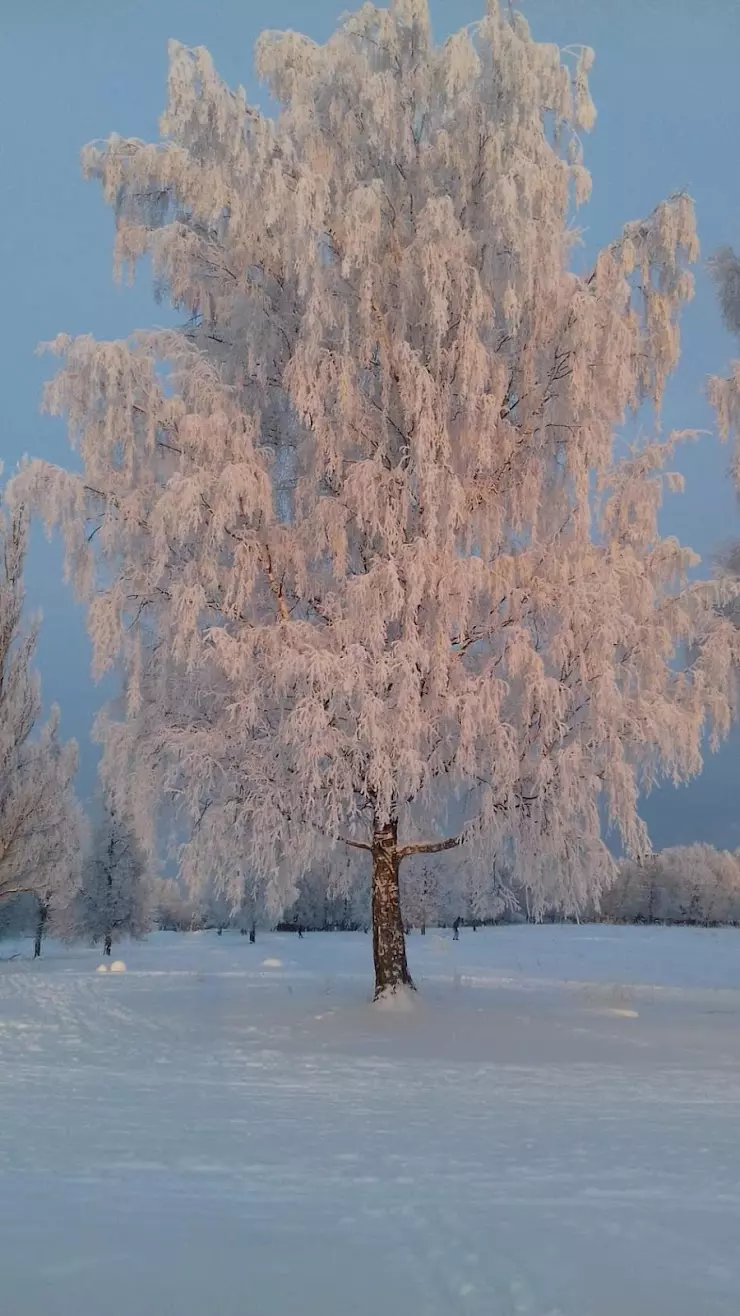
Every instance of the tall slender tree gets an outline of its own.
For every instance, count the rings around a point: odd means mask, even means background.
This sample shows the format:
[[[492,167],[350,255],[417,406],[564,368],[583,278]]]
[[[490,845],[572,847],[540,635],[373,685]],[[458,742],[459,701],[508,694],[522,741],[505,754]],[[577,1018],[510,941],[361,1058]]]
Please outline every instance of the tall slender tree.
[[[169,97],[157,144],[116,137],[85,149],[84,167],[115,211],[118,271],[150,257],[158,292],[187,317],[178,330],[142,332],[126,343],[58,338],[64,366],[46,395],[50,411],[66,413],[83,465],[79,476],[36,461],[22,472],[16,488],[62,528],[72,575],[88,609],[98,671],[118,662],[126,676],[126,710],[101,719],[106,778],[153,846],[157,802],[169,801],[192,830],[182,856],[185,872],[221,871],[236,893],[248,868],[276,907],[291,903],[300,874],[355,860],[371,873],[376,995],[409,983],[399,892],[399,866],[409,857],[454,850],[466,871],[490,874],[497,854],[529,884],[533,908],[558,901],[572,910],[610,881],[615,868],[601,831],[606,816],[632,855],[649,847],[637,800],[663,773],[680,782],[699,770],[706,724],[718,738],[730,723],[733,630],[712,608],[714,586],[685,580],[695,554],[659,534],[657,516],[675,436],[617,452],[614,431],[641,404],[659,410],[665,382],[679,359],[678,313],[693,289],[687,266],[697,255],[692,202],[678,194],[623,230],[583,275],[572,272],[575,209],[590,191],[579,136],[595,117],[588,89],[589,50],[568,54],[534,41],[523,17],[489,0],[485,17],[436,46],[431,36],[427,0],[393,0],[387,9],[364,3],[323,46],[294,32],[261,36],[256,66],[280,112],[270,119],[222,84],[206,51],[170,44]]]
[[[58,710],[54,708],[47,722],[40,726],[41,696],[39,679],[33,668],[37,637],[37,623],[24,620],[25,589],[23,575],[27,542],[27,514],[22,506],[11,515],[0,511],[0,903],[26,893],[37,897],[38,907],[35,953],[40,954],[41,940],[51,908],[68,900],[78,880],[84,820],[73,789],[77,763],[76,742],[60,743]]]

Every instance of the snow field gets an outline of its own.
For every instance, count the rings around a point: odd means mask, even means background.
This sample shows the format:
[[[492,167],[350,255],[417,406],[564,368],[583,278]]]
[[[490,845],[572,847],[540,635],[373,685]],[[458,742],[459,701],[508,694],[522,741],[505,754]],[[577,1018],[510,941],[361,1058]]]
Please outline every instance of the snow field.
[[[46,946],[41,962],[30,961],[31,945],[0,944],[0,1309],[5,1316],[376,1316],[736,1316],[740,1305],[740,932],[681,929],[518,927],[410,937],[410,966],[421,990],[409,1010],[371,1007],[370,938],[353,934],[259,935],[256,947],[234,934],[158,934],[125,948],[126,973],[98,975],[99,951]]]

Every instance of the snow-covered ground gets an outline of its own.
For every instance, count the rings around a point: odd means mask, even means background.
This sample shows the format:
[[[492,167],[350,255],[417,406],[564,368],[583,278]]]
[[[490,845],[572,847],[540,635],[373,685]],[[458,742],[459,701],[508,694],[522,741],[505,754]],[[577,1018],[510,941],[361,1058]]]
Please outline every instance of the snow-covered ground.
[[[119,948],[127,973],[98,974],[99,952],[47,946],[40,964],[27,959],[31,946],[0,942],[0,1314],[6,1316],[556,1316],[736,1316],[740,1309],[740,932],[586,927],[504,928],[410,937],[410,961],[422,992],[410,1011],[381,1011],[369,1005],[370,942],[361,935],[260,936],[255,946],[234,934],[159,935]]]

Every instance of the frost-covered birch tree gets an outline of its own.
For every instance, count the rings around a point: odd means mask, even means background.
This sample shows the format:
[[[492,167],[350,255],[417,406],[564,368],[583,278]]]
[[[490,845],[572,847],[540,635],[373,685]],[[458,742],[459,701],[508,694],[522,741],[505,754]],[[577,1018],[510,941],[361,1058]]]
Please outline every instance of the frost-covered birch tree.
[[[150,882],[146,857],[138,843],[133,830],[113,806],[106,802],[100,820],[94,830],[83,867],[81,886],[67,913],[66,934],[69,939],[87,938],[94,944],[102,942],[105,955],[111,956],[113,943],[123,937],[138,938],[150,930],[153,921],[155,890]]]
[[[631,855],[649,848],[638,799],[661,775],[681,782],[700,769],[703,734],[723,735],[729,724],[732,629],[713,612],[710,583],[686,584],[694,553],[658,533],[658,510],[676,435],[630,447],[614,434],[643,403],[657,415],[666,380],[679,360],[678,314],[693,289],[687,266],[698,254],[691,201],[679,194],[624,228],[585,274],[573,273],[574,214],[590,190],[579,137],[595,117],[587,85],[591,54],[536,43],[523,17],[490,0],[483,19],[435,45],[426,0],[393,0],[387,9],[364,3],[323,45],[291,32],[260,37],[256,67],[279,111],[269,118],[221,82],[206,51],[171,43],[168,103],[156,144],[115,136],[84,151],[84,172],[99,181],[116,218],[115,265],[122,272],[150,258],[158,294],[184,316],[180,329],[141,332],[125,343],[58,338],[63,368],[47,392],[47,408],[67,415],[83,474],[31,462],[15,486],[63,530],[70,572],[88,608],[98,672],[118,662],[126,677],[126,710],[103,717],[104,773],[152,846],[160,800],[190,829],[181,859],[186,873],[220,871],[235,893],[255,877],[276,909],[290,904],[303,873],[359,862],[371,880],[376,994],[409,982],[399,895],[399,867],[407,858],[454,850],[468,886],[499,857],[528,884],[533,908],[558,902],[571,910],[609,884],[615,868],[601,830],[606,817]]]
[[[21,506],[11,515],[0,512],[0,903],[20,895],[34,895],[39,903],[35,953],[40,954],[41,939],[51,909],[68,899],[78,879],[83,820],[73,786],[78,761],[75,741],[59,742],[59,713],[55,708],[46,722],[40,726],[41,706],[40,682],[33,669],[38,627],[24,617],[25,590],[23,576],[27,542],[27,515]]]

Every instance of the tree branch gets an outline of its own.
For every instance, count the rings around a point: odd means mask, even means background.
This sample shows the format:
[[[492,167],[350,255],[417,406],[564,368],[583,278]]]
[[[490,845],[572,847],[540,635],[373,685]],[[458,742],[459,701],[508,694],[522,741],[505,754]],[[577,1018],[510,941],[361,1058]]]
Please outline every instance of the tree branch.
[[[348,839],[340,836],[338,839],[343,843],[349,847],[372,853],[372,846],[368,844]]]
[[[399,860],[412,855],[429,854],[451,850],[461,845],[463,838],[459,835],[439,842],[423,843],[412,843],[399,848],[396,854]]]

